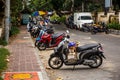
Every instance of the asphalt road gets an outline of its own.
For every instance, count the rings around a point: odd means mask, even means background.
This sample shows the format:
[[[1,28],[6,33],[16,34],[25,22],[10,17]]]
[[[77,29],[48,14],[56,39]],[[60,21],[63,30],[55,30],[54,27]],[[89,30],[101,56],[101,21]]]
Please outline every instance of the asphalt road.
[[[69,29],[67,28],[63,25],[52,25],[55,27],[55,31],[58,32],[65,32],[65,30],[69,30],[70,32],[71,41],[79,41],[81,46],[82,45],[89,43],[101,43],[103,47],[104,51],[104,55],[105,55],[107,59],[105,59],[101,67],[100,67],[96,69],[92,69],[86,66],[81,66],[83,65],[76,66],[75,70],[73,70],[73,66],[65,66],[65,65],[61,68],[57,70],[51,69],[48,65],[47,63],[49,56],[53,51],[54,50],[48,49],[46,51],[42,51],[40,52],[40,56],[45,67],[46,67],[46,71],[47,71],[49,76],[51,80],[58,80],[56,79],[61,80],[120,80],[120,35],[116,35],[110,34],[99,33],[95,35],[91,35],[90,33],[82,32],[78,30]]]

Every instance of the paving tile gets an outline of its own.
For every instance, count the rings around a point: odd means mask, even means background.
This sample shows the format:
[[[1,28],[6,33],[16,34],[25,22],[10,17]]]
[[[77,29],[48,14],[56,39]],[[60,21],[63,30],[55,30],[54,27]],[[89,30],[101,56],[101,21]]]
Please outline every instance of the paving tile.
[[[10,57],[10,61],[9,66],[11,66],[7,69],[10,71],[10,70],[13,71],[30,71],[28,70],[33,71],[34,71],[38,70],[36,71],[40,70],[40,67],[39,67],[37,59],[34,50],[35,52],[34,48],[35,49],[32,45],[32,41],[29,39],[31,38],[28,32],[24,30],[26,29],[23,27],[20,33],[16,38],[8,47],[8,48],[10,51],[12,55]]]
[[[39,64],[37,60],[37,56],[35,54],[35,49],[32,43],[32,40],[29,38],[31,38],[28,32],[27,31],[26,32],[24,27],[23,26],[22,28],[23,30],[21,30],[20,34],[17,36],[15,40],[11,43],[7,47],[11,53],[9,61],[8,68],[5,73],[4,80],[43,80],[42,73],[40,68],[41,64]]]

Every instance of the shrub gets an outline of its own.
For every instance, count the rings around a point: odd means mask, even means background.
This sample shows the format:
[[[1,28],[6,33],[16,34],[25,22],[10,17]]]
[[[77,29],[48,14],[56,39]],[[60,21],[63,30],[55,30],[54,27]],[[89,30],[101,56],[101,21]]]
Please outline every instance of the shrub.
[[[111,29],[120,30],[120,24],[118,23],[112,22],[114,23],[111,23],[107,24],[108,28]]]
[[[58,22],[63,22],[64,23],[66,19],[66,17],[65,16],[59,17],[59,16],[55,14],[55,16],[54,14],[51,18],[51,21],[56,20],[60,21]]]
[[[0,72],[4,71],[7,67],[7,60],[6,60],[8,55],[10,55],[9,51],[8,50],[4,48],[0,48]]]
[[[64,23],[66,19],[66,17],[64,16],[60,17],[59,16],[58,21],[59,21]]]
[[[2,76],[1,78],[0,76],[0,80],[3,80]]]
[[[60,17],[56,14],[53,14],[55,15],[51,16],[50,20],[53,21],[54,20],[58,20],[59,18]]]
[[[0,45],[6,46],[7,44],[7,43],[4,39],[0,38]]]
[[[13,26],[12,28],[11,26],[10,35],[10,36],[18,34],[20,31],[18,28],[18,27]]]

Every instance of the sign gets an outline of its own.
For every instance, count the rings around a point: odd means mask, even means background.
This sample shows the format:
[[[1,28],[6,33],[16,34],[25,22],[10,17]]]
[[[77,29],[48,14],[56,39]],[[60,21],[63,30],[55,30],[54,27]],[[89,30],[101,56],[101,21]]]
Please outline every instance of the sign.
[[[112,5],[112,0],[105,0],[105,8],[113,6]]]

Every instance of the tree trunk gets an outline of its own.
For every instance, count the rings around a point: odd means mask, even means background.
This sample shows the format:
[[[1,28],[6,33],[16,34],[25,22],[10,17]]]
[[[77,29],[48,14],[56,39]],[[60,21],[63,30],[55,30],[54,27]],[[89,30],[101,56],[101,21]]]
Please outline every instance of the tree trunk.
[[[10,0],[6,0],[5,5],[6,5],[5,8],[5,39],[8,44],[9,41],[9,32],[10,20]]]

